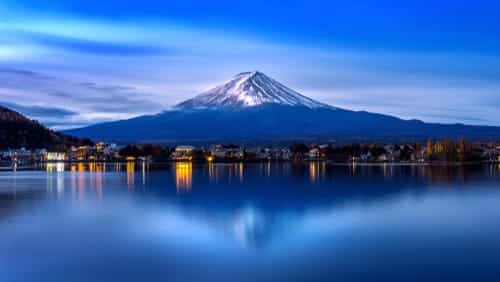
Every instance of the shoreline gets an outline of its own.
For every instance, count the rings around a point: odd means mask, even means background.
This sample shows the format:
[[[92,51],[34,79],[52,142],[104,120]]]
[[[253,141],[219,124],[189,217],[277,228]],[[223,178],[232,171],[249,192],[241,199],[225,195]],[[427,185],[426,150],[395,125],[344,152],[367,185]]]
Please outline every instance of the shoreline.
[[[312,163],[325,163],[334,166],[359,166],[363,167],[390,166],[400,167],[409,166],[420,166],[443,167],[477,166],[490,165],[500,165],[500,161],[488,161],[466,162],[336,162],[328,160],[303,160],[299,161],[285,160],[273,160],[251,161],[214,161],[210,162],[198,161],[178,161],[173,160],[169,161],[162,161],[158,162],[154,161],[104,161],[80,161],[76,162],[68,161],[56,161],[40,162],[32,165],[12,166],[0,166],[0,171],[25,170],[30,170],[42,167],[48,164],[110,164],[127,164],[131,163],[138,164],[146,163],[150,165],[166,165],[180,163],[190,163],[198,165],[208,165],[241,164],[256,164],[271,163],[275,164],[282,163],[305,164]]]

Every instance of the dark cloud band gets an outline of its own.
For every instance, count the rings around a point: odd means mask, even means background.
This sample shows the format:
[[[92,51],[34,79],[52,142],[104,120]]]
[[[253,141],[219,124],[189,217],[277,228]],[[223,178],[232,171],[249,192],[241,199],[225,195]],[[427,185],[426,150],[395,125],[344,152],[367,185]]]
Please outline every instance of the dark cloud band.
[[[56,107],[34,106],[27,106],[14,103],[4,102],[0,102],[0,106],[1,105],[19,112],[29,117],[38,118],[65,118],[78,115],[77,112],[61,108]]]

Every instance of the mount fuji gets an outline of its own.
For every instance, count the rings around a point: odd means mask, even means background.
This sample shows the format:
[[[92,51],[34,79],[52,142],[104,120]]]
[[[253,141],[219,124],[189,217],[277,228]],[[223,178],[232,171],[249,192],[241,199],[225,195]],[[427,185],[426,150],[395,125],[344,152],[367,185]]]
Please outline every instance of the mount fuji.
[[[98,124],[65,132],[76,136],[122,143],[129,142],[172,143],[188,142],[195,143],[226,142],[238,142],[320,140],[361,140],[365,141],[376,140],[421,140],[429,138],[459,138],[482,139],[500,138],[500,127],[482,126],[471,126],[460,124],[451,125],[427,123],[417,120],[405,120],[390,116],[362,111],[352,111],[331,106],[314,100],[299,93],[258,71],[240,73],[225,83],[185,101],[159,114],[143,116],[130,119]]]
[[[216,87],[193,98],[185,101],[175,107],[179,109],[234,109],[257,106],[265,104],[272,104],[292,106],[303,106],[311,109],[320,108],[325,108],[334,109],[330,106],[313,100],[289,88],[260,72],[256,71],[252,72],[244,72],[237,75],[228,82],[220,86]]]

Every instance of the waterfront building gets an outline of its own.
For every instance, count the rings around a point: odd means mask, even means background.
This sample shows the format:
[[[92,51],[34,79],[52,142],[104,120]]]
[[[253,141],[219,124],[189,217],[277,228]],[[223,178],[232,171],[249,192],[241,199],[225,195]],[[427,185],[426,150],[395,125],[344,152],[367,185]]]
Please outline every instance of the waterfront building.
[[[366,161],[364,162],[368,161],[372,158],[372,154],[371,151],[366,152],[368,153],[361,154],[359,158],[362,161]]]
[[[219,144],[212,147],[210,151],[211,155],[212,156],[216,159],[235,160],[242,160],[244,157],[244,151],[241,147],[234,145],[223,145]]]
[[[19,164],[28,164],[32,162],[33,160],[33,156],[31,151],[26,149],[27,148],[23,148],[19,149],[10,149],[1,153],[1,159],[2,159],[8,162]]]
[[[266,148],[257,148],[256,153],[256,158],[260,160],[267,160],[271,159],[271,154],[270,149]]]
[[[62,152],[46,152],[44,160],[49,162],[56,161],[65,161],[66,159],[66,153]]]
[[[315,147],[313,148],[311,148],[308,153],[308,158],[313,160],[321,158],[320,157],[320,152],[319,148]]]
[[[271,150],[271,158],[274,160],[289,160],[292,158],[292,154],[289,148],[276,148]]]
[[[171,156],[171,159],[177,161],[191,161],[193,157],[193,153],[195,149],[193,146],[183,145],[181,146],[177,146]]]

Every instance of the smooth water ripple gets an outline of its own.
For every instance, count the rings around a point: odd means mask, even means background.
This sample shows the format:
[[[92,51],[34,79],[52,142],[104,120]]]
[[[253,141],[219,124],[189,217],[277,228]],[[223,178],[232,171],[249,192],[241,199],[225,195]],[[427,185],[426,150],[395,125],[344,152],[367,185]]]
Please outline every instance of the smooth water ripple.
[[[180,163],[162,165],[132,164],[52,164],[30,171],[0,171],[0,281],[372,281],[499,281],[500,272],[500,165],[442,167],[382,165],[378,166],[346,166],[315,162],[304,164],[279,163],[247,164],[216,164],[204,165]]]

